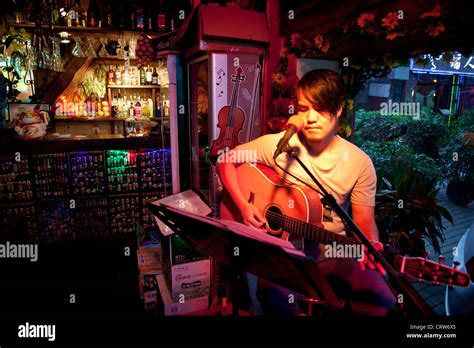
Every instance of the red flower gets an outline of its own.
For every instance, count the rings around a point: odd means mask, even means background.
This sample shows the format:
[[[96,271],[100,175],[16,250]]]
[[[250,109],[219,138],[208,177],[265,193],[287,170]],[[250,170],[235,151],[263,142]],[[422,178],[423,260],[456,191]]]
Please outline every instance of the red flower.
[[[357,25],[358,23],[359,27],[364,28],[367,22],[372,21],[373,21],[375,17],[374,14],[370,13],[363,13],[357,20]]]
[[[325,53],[330,49],[331,45],[330,41],[328,40],[326,40],[326,42],[324,46],[323,46],[321,50],[322,50],[323,53]]]
[[[321,48],[323,44],[323,39],[322,35],[318,34],[317,34],[314,39],[315,44],[318,49],[322,49]]]
[[[291,37],[291,45],[294,47],[298,45],[301,39],[301,36],[298,34],[292,34]]]
[[[389,12],[386,17],[382,19],[382,26],[387,27],[387,30],[392,30],[397,26],[398,22],[398,17],[396,13],[394,12]]]
[[[396,39],[394,38],[401,36],[405,36],[403,35],[405,34],[401,33],[393,32],[395,33],[391,33],[387,35],[386,39],[391,40]]]
[[[422,19],[426,17],[432,17],[436,18],[441,16],[441,10],[439,5],[436,5],[432,11],[430,12],[426,12],[420,15],[421,20]]]
[[[428,26],[425,31],[431,36],[438,36],[440,33],[445,31],[445,28],[442,22],[438,22],[437,26],[429,25]]]

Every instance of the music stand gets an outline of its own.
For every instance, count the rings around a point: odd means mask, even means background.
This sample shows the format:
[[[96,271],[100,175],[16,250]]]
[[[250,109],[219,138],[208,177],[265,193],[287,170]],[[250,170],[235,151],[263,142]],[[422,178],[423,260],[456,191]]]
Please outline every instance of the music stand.
[[[310,298],[315,298],[319,297],[330,310],[338,310],[343,308],[345,303],[337,298],[326,279],[313,259],[306,257],[303,252],[293,249],[289,242],[273,237],[234,221],[218,220],[161,204],[148,203],[147,207],[153,214],[198,251],[212,257],[229,266],[237,272],[248,272]],[[236,295],[232,290],[231,295],[234,302]],[[232,312],[238,315],[238,309],[234,307]]]

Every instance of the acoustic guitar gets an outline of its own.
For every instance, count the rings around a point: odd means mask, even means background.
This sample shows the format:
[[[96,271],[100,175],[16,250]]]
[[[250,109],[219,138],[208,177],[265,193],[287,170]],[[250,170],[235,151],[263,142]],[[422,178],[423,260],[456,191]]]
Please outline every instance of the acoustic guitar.
[[[313,240],[325,244],[337,243],[343,245],[349,245],[360,244],[353,238],[331,232],[323,228],[322,222],[323,210],[319,195],[311,189],[291,184],[279,176],[272,168],[259,164],[244,163],[236,166],[238,184],[244,196],[251,203],[255,205],[264,216],[269,224],[265,227],[268,233],[278,238],[289,240],[293,238],[303,238]],[[468,274],[449,266],[420,257],[409,257],[396,254],[385,249],[382,254],[397,272],[403,273],[421,280],[428,280],[438,284],[445,284],[462,287],[467,287],[471,281]],[[242,222],[241,213],[228,193],[224,190],[220,207],[220,218],[224,220],[231,220]]]

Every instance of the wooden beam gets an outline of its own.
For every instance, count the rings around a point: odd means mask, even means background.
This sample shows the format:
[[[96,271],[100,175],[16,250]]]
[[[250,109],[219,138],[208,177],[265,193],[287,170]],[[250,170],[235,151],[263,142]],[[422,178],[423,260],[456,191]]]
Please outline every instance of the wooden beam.
[[[278,66],[281,43],[280,32],[280,0],[267,0],[267,10],[266,8],[268,31],[270,45],[266,50],[266,54],[263,65],[264,67],[262,77],[263,97],[261,121],[260,123],[262,128],[262,134],[266,131],[265,122],[271,105],[270,104],[272,96],[272,75]]]

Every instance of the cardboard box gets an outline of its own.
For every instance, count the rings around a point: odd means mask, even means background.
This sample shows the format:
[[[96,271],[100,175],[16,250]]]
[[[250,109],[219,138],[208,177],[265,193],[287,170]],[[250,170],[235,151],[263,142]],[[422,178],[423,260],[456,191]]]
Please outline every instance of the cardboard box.
[[[159,290],[164,310],[164,316],[187,315],[206,315],[209,304],[209,296],[204,296],[197,298],[185,300],[181,302],[173,302],[171,295],[163,275],[158,275],[157,278]]]
[[[160,244],[151,244],[145,246],[139,247],[137,251],[137,256],[138,266],[140,273],[146,274],[159,272],[160,274],[163,268],[162,261],[163,260],[162,253],[162,248]]]
[[[193,262],[176,265],[173,265],[168,271],[163,273],[167,284],[170,291],[173,302],[178,302],[181,300],[188,300],[210,295],[210,283],[211,279],[210,274],[211,270],[210,263],[210,259],[206,259]]]

